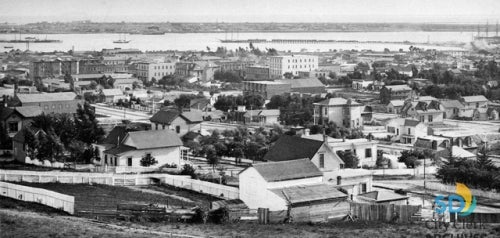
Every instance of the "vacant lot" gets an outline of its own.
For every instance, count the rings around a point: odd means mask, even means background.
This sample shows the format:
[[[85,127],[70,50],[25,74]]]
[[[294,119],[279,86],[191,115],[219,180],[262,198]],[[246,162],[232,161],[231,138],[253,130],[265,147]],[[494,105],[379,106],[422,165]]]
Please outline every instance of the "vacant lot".
[[[182,190],[177,190],[170,187],[161,187],[151,186],[131,189],[126,187],[104,185],[74,184],[50,183],[21,183],[22,185],[46,189],[65,194],[70,195],[75,197],[75,212],[82,211],[111,211],[116,210],[117,204],[124,203],[130,203],[157,204],[170,207],[187,207],[200,206],[207,207],[211,197]],[[158,192],[150,192],[155,190]]]

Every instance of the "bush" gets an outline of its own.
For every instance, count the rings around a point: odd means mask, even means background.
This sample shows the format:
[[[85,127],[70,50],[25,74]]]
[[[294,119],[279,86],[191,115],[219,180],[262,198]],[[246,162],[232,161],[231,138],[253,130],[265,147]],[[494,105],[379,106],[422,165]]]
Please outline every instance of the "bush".
[[[184,164],[180,173],[180,175],[187,175],[191,176],[192,179],[196,179],[197,178],[197,174],[194,172],[196,172],[195,167],[194,169],[191,165],[187,164]]]
[[[148,167],[156,164],[159,162],[152,156],[150,155],[152,154],[147,154],[141,159],[140,164],[141,162],[141,166]]]

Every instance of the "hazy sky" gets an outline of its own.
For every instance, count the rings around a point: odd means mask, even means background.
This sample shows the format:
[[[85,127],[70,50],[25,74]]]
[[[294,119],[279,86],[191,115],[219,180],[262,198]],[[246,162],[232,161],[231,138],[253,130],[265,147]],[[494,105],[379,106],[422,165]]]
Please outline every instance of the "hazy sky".
[[[121,21],[145,22],[149,21],[162,22],[268,22],[432,22],[455,23],[484,23],[488,21],[495,24],[500,18],[500,0],[353,0],[208,0],[0,0],[0,22],[6,22],[23,23],[45,21],[65,21],[84,20],[114,22]]]

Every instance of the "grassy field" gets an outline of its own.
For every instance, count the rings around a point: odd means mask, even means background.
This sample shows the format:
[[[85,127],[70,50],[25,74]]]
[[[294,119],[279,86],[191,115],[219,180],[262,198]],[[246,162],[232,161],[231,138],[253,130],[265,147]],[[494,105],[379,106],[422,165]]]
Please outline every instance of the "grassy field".
[[[179,237],[179,235],[186,235],[198,237],[321,237],[354,237],[358,238],[395,237],[425,237],[429,234],[445,234],[444,230],[432,230],[427,228],[421,223],[405,225],[401,225],[371,222],[341,222],[317,224],[278,224],[262,225],[251,223],[211,224],[161,223],[134,223],[122,221],[108,221],[104,223],[96,222],[88,219],[65,215],[56,210],[45,207],[41,205],[0,197],[0,237]],[[500,224],[494,225],[485,225],[485,229],[450,229],[445,233],[459,234],[486,234],[482,237],[500,237]]]

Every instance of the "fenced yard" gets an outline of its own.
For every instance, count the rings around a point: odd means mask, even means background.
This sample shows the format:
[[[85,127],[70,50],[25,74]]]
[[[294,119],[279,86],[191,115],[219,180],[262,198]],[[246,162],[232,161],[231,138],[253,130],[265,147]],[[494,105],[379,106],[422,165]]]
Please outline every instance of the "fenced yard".
[[[74,214],[75,200],[76,199],[72,196],[40,188],[36,188],[3,182],[0,182],[0,195],[22,201],[39,203],[48,206],[58,209],[64,210],[70,214]]]
[[[210,195],[224,199],[235,199],[239,198],[239,190],[238,188],[192,179],[188,176],[164,174],[123,174],[101,173],[58,172],[54,171],[35,171],[13,170],[0,170],[0,181],[26,182],[33,183],[58,183],[81,184],[99,184],[119,186],[133,186],[150,185],[158,182],[177,187],[201,193]]]

